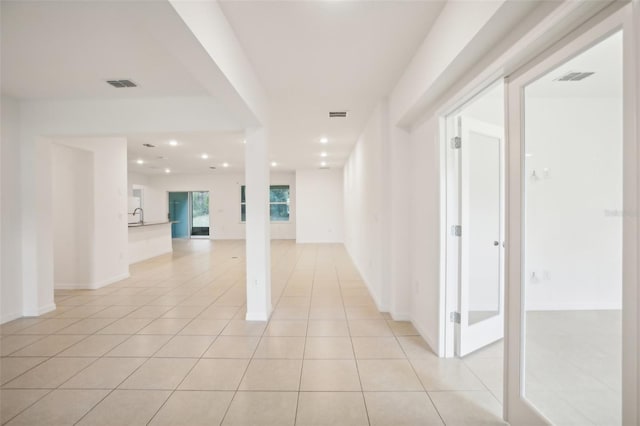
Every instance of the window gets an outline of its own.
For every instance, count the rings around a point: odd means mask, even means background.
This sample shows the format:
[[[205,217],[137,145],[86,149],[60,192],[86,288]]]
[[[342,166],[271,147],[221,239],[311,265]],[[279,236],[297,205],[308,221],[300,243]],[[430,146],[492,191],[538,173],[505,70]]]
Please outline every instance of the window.
[[[270,209],[270,220],[273,222],[285,222],[290,220],[290,189],[289,185],[274,185],[270,187],[269,199]],[[243,184],[241,187],[241,221],[246,222],[246,188]]]

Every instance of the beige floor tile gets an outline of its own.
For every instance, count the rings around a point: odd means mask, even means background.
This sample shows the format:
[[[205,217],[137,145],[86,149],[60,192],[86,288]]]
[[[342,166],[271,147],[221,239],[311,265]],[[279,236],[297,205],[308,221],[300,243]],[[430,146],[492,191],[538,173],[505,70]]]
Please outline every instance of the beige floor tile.
[[[301,392],[299,397],[296,424],[302,426],[365,426],[369,425],[363,396],[361,392]]]
[[[388,320],[388,324],[395,336],[419,336],[419,334],[411,322],[407,321],[398,321]]]
[[[12,356],[53,356],[87,337],[86,335],[50,335],[12,354]]]
[[[34,325],[16,331],[16,334],[51,334],[68,326],[74,323],[79,321],[79,319],[46,319],[38,322]]]
[[[45,320],[41,318],[24,317],[8,322],[4,324],[0,325],[0,335],[5,335],[14,334],[23,329],[25,329]]]
[[[91,314],[91,318],[110,318],[117,319],[122,318],[139,308],[136,306],[112,306],[105,309],[99,311],[92,315]]]
[[[125,341],[110,351],[104,356],[111,357],[150,357],[169,341],[173,337],[169,335],[132,335]]]
[[[307,326],[307,320],[271,320],[264,334],[266,336],[306,336]]]
[[[169,342],[153,355],[155,357],[170,357],[179,358],[183,357],[190,358],[197,358],[201,357],[214,340],[216,337],[208,336],[174,336]]]
[[[294,425],[296,413],[297,396],[297,392],[237,392],[231,404],[222,424],[226,426],[239,425],[281,426]]]
[[[239,388],[241,390],[276,391],[298,391],[301,377],[302,364],[302,360],[274,359],[255,359],[250,362]]]
[[[58,355],[61,356],[82,357],[86,356],[93,357],[98,357],[102,356],[110,350],[127,339],[129,335],[92,335],[65,350]]]
[[[172,392],[166,391],[148,390],[144,391],[138,390],[115,390],[110,394],[87,414],[77,425],[82,426],[145,426],[161,406],[168,398]]]
[[[360,391],[361,387],[355,360],[304,360],[303,365],[301,384],[300,391]]]
[[[430,359],[437,358],[437,356],[424,340],[421,336],[402,336],[397,338],[403,350],[409,359]]]
[[[9,357],[7,358],[0,358],[0,385],[7,383],[37,365],[47,360],[47,357]]]
[[[351,338],[347,337],[308,337],[306,343],[304,357],[306,359],[354,359],[354,353]]]
[[[135,334],[144,327],[151,321],[150,319],[140,318],[128,318],[126,317],[116,321],[106,327],[102,329],[97,332],[99,334]]]
[[[180,318],[161,318],[154,320],[141,330],[136,333],[138,334],[176,334],[182,330],[190,321],[190,319]]]
[[[426,425],[444,425],[439,415],[426,392],[365,392],[364,394],[368,413],[371,426],[403,426]]]
[[[258,336],[262,335],[266,327],[267,322],[257,321],[231,320],[222,332],[221,334],[227,336]]]
[[[55,318],[86,318],[106,309],[106,306],[80,306],[65,310],[59,314],[55,315]]]
[[[56,334],[92,334],[114,322],[114,320],[109,318],[87,318],[79,321],[56,332]]]
[[[239,309],[238,307],[222,306],[212,306],[207,308],[198,315],[198,318],[203,319],[218,319],[222,320],[226,319],[228,320],[232,319]]]
[[[149,424],[152,426],[181,426],[185,425],[194,426],[211,426],[220,424],[233,397],[234,392],[212,391],[176,391],[171,396],[157,413]]]
[[[427,391],[433,391],[456,390],[462,391],[467,390],[485,390],[486,388],[464,363],[462,360],[454,358],[446,359],[438,358],[432,359],[418,359],[410,360],[417,374]]]
[[[27,426],[36,425],[73,425],[102,399],[107,395],[108,390],[55,390],[50,393],[9,422],[8,425],[16,426],[21,425]]]
[[[10,382],[3,385],[8,388],[55,388],[92,363],[96,359],[92,358],[52,358],[42,363],[40,359],[32,359],[39,364]],[[4,363],[3,365],[3,375],[4,373]]]
[[[169,306],[143,306],[130,313],[126,316],[127,318],[144,319],[156,319],[172,308]]]
[[[325,306],[317,307],[311,306],[309,313],[309,320],[345,320],[346,316],[344,308],[341,304],[336,306]]]
[[[255,358],[272,358],[295,359],[302,359],[304,353],[305,337],[263,337],[258,346],[254,355]]]
[[[364,392],[365,391],[420,391],[424,390],[410,363],[406,360],[401,360],[358,360],[358,368]]]
[[[401,359],[406,357],[395,337],[353,337],[352,339],[356,358],[361,359]]]
[[[332,337],[349,336],[349,330],[347,321],[341,320],[309,320],[307,335],[317,337]]]
[[[74,389],[114,389],[119,385],[132,373],[146,361],[146,358],[101,358],[74,376],[62,385],[61,388]]]
[[[276,307],[273,311],[271,318],[275,320],[304,320],[308,319],[309,315],[309,308],[304,306],[285,306],[281,307]]]
[[[202,357],[209,358],[251,358],[253,355],[257,347],[261,337],[255,336],[219,336],[205,353]]]
[[[199,306],[178,306],[171,309],[165,313],[160,317],[165,318],[184,318],[191,319],[196,317],[203,311],[203,307]]]
[[[495,398],[487,391],[474,391],[454,392],[428,392],[436,408],[447,426],[455,426],[496,425],[503,425],[507,424],[502,420],[502,408]]]
[[[228,322],[227,320],[204,319],[200,319],[196,318],[190,322],[187,326],[180,331],[180,335],[200,335],[215,336],[219,335],[226,326]]]
[[[364,305],[366,306],[347,306],[345,309],[348,320],[367,319],[383,319],[382,315],[375,306]]]
[[[236,359],[200,359],[193,369],[180,385],[179,389],[184,390],[236,390],[241,380],[250,360]]]
[[[137,389],[160,390],[172,390],[177,388],[180,383],[185,377],[196,363],[196,359],[176,358],[152,358],[140,367],[126,380],[120,386],[121,389]]]
[[[394,336],[386,321],[381,319],[379,320],[350,320],[349,323],[350,332],[351,336],[373,337],[374,336]]]
[[[34,389],[0,389],[0,424],[5,424],[10,419],[14,417],[48,393],[50,390]]]
[[[0,340],[0,356],[7,356],[47,336],[43,335],[5,335]]]

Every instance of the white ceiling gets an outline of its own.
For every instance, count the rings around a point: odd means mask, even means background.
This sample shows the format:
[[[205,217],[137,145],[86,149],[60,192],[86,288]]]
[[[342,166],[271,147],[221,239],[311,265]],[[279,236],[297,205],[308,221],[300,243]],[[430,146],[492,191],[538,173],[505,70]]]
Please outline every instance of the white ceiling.
[[[388,94],[433,24],[443,6],[443,1],[324,1],[222,1],[221,6],[267,93],[271,107],[271,159],[286,170],[318,167],[323,159],[332,167],[342,167],[376,103]],[[3,94],[22,99],[96,99],[218,95],[226,90],[228,83],[221,73],[202,71],[204,50],[167,1],[9,1],[3,0],[1,19],[1,88]],[[212,160],[226,161],[241,169],[243,147],[227,143],[242,136],[235,134],[181,132],[172,134],[122,135],[130,139],[130,156],[135,157],[149,151],[138,151],[140,143],[148,142],[160,146],[169,139],[183,140],[183,145],[166,152],[173,173],[203,169],[203,160],[193,156],[206,149]],[[105,79],[128,78],[139,84],[137,89],[116,89],[106,84]],[[349,110],[348,119],[327,119],[329,110]],[[160,169],[138,168],[142,172],[155,173],[165,167]],[[322,146],[318,141],[324,135],[330,142]],[[324,150],[329,155],[324,159],[319,156]]]

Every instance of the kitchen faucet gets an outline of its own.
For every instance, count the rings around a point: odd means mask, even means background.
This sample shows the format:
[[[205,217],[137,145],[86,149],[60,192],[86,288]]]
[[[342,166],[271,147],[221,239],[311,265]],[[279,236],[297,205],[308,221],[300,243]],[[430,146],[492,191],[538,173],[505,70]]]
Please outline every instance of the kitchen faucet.
[[[133,211],[132,215],[135,216],[137,211],[139,210],[140,212],[140,218],[139,223],[142,224],[144,223],[144,213],[142,208],[138,207]]]

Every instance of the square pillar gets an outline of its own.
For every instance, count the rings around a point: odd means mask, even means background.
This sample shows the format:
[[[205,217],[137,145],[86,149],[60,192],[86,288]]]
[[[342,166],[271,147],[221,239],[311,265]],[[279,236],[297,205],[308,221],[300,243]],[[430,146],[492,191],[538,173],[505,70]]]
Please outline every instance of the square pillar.
[[[268,141],[268,132],[263,126],[259,128],[249,129],[245,132],[246,143],[245,150],[246,242],[246,271],[247,309],[246,320],[261,321],[267,321],[272,311],[271,293],[270,230],[269,191],[270,173]]]

